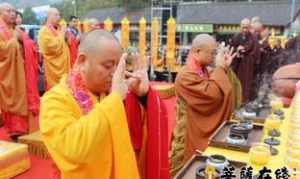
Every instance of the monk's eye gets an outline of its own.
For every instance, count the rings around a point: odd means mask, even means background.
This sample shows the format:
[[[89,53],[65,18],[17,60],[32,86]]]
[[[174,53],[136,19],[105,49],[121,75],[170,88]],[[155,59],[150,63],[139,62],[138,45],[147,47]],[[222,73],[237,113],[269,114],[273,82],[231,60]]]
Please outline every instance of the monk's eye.
[[[109,63],[105,63],[103,64],[104,68],[108,69],[109,70],[113,68],[114,67],[114,63],[110,62]]]

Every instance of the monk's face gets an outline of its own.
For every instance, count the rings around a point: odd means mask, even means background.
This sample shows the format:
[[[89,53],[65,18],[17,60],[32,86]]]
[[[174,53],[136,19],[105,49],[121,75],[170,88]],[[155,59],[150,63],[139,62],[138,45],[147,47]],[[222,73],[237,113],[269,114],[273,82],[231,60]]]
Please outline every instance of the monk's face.
[[[118,42],[111,40],[105,40],[108,42],[103,42],[101,43],[103,47],[95,54],[90,55],[86,55],[87,59],[84,64],[83,69],[83,73],[85,77],[88,89],[95,94],[100,95],[100,94],[109,92],[110,89],[112,84],[112,78],[120,59],[122,54],[122,50]]]
[[[90,30],[93,30],[98,29],[98,24],[96,23],[90,23],[89,26]]]
[[[49,17],[52,24],[56,26],[59,24],[60,18],[60,14],[58,10],[57,9],[53,9],[49,14]]]
[[[209,41],[206,46],[202,46],[204,47],[198,49],[197,52],[197,57],[198,55],[197,61],[198,59],[199,64],[204,65],[208,65],[213,63],[214,58],[216,54],[216,49],[217,45],[215,41]]]
[[[0,16],[1,16],[4,22],[9,25],[13,25],[15,24],[16,16],[16,10],[13,6],[9,5],[8,5],[4,7],[3,7],[2,11]]]
[[[241,29],[241,33],[246,34],[250,32],[250,24],[248,23],[242,23],[240,27]]]

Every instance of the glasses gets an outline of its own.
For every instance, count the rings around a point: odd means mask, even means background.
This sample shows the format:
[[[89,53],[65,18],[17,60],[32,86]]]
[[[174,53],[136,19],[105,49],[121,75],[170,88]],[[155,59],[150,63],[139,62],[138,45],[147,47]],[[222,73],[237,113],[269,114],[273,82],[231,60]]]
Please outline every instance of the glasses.
[[[207,55],[208,54],[209,54],[213,56],[216,56],[217,54],[217,49],[209,49],[207,50],[203,50]],[[203,51],[200,49],[198,49],[197,52],[200,53],[198,52]]]

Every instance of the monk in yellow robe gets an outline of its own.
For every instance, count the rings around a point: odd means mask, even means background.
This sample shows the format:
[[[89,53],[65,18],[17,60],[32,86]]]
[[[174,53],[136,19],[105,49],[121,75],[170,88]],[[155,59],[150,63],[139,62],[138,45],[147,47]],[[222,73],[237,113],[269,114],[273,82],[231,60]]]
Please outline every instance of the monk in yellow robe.
[[[143,137],[147,137],[147,141],[143,140],[143,144],[148,145],[151,140],[153,159],[159,158],[164,159],[159,148],[167,148],[167,142],[164,142],[164,146],[158,144],[160,133],[164,134],[164,131],[158,130],[152,122],[150,128],[155,128],[155,134],[150,130],[141,136],[137,130],[132,128],[138,120],[132,119],[127,121],[126,116],[126,110],[129,110],[127,116],[133,116],[133,111],[125,108],[123,100],[128,97],[127,92],[130,86],[131,95],[139,96],[143,96],[148,93],[148,101],[150,91],[149,82],[147,80],[147,70],[141,71],[125,72],[126,62],[126,55],[122,56],[122,49],[115,37],[108,32],[101,30],[95,30],[84,35],[79,45],[77,59],[74,67],[68,75],[62,78],[61,82],[46,93],[42,99],[40,115],[40,126],[43,139],[50,154],[58,168],[63,179],[128,179],[133,179],[144,178],[144,172],[141,170],[147,170],[150,166],[140,169],[141,173],[139,173],[137,161],[142,161],[142,155],[155,164],[160,160],[153,161],[148,156],[143,155],[144,152],[149,153],[149,151],[140,150],[140,144],[138,138]],[[167,160],[165,160],[167,165],[161,164],[151,166],[156,169],[151,173],[146,175],[156,174],[165,176],[153,177],[159,179],[168,179],[168,175]],[[126,102],[127,107],[135,102],[131,100]],[[138,108],[134,107],[138,111],[134,114],[139,115]],[[148,138],[154,134],[156,138]],[[150,121],[160,121],[154,118]],[[162,113],[158,109],[157,114]],[[163,127],[167,130],[167,125]],[[166,139],[166,135],[161,139]],[[159,99],[155,97],[156,102]],[[136,131],[131,134],[130,131]],[[144,179],[152,179],[148,177]]]
[[[16,17],[16,9],[11,5],[6,3],[0,4],[0,108],[4,126],[10,134],[20,135],[25,133],[28,131],[28,127],[27,118],[28,112],[25,81],[24,60],[21,51],[21,46],[18,41],[20,36],[19,36],[14,28]]]
[[[46,25],[43,26],[39,32],[38,39],[38,45],[44,60],[44,69],[45,73],[46,89],[49,89],[58,83],[63,75],[67,73],[70,67],[70,58],[68,46],[65,40],[65,33],[66,29],[59,28],[60,15],[58,10],[54,8],[49,8],[48,15]]]
[[[226,50],[220,50],[216,58],[216,67],[209,73],[206,66],[212,63],[215,55],[216,55],[216,42],[214,38],[206,34],[202,34],[195,37],[193,41],[191,50],[188,56],[187,63],[181,70],[177,76],[175,83],[175,87],[177,98],[176,111],[177,109],[176,126],[174,130],[170,153],[169,157],[171,174],[173,176],[179,171],[186,161],[190,159],[196,150],[204,151],[208,145],[208,139],[224,120],[228,120],[232,111],[232,90],[231,83],[227,75],[227,70],[231,63],[232,59],[236,55],[232,55],[232,51]]]

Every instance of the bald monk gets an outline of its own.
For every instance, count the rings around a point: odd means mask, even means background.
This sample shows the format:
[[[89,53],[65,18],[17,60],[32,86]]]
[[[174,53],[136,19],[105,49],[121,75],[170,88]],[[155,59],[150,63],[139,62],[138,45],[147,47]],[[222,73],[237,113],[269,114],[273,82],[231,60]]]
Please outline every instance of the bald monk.
[[[73,69],[67,76],[63,77],[60,83],[45,94],[42,99],[40,119],[41,132],[47,148],[59,170],[63,179],[128,179],[169,179],[169,174],[167,153],[168,149],[168,125],[164,106],[157,94],[149,85],[146,66],[141,64],[142,61],[138,60],[136,56],[132,56],[134,62],[138,62],[132,73],[125,72],[126,55],[122,55],[122,49],[119,43],[111,33],[101,30],[95,30],[82,37],[79,47],[77,60]]]
[[[49,8],[48,13],[47,21],[45,26],[43,26],[39,32],[38,39],[38,44],[41,52],[44,59],[44,66],[45,74],[46,88],[47,90],[54,86],[54,85],[58,83],[62,76],[67,73],[70,67],[70,59],[69,50],[66,42],[65,41],[65,29],[60,29],[59,24],[60,16],[59,11],[55,8]]]
[[[255,54],[256,50],[257,40],[254,35],[250,32],[250,20],[246,18],[241,21],[241,32],[234,36],[232,40],[232,44],[231,45],[235,48],[238,53],[238,54],[232,65],[232,67],[238,78],[240,79],[242,87],[243,97],[243,103],[246,103],[253,99],[252,98],[254,91],[253,84],[255,65]]]
[[[94,18],[90,18],[92,19],[89,19],[88,23],[89,21],[89,31],[96,30],[94,29],[99,29],[99,25],[98,27],[99,23],[98,19]]]
[[[19,35],[20,36],[19,41],[21,42],[22,52],[24,59],[24,64],[26,83],[26,91],[28,103],[28,110],[35,116],[39,113],[40,98],[37,85],[38,83],[38,52],[37,47],[34,41],[28,36],[26,32],[22,30],[21,26],[22,22],[22,14],[19,12],[17,12],[16,22],[16,26],[15,28]]]
[[[202,34],[196,36],[192,43],[192,47],[188,56],[187,63],[178,74],[175,83],[175,89],[177,97],[176,108],[176,126],[173,135],[170,154],[170,162],[171,175],[174,176],[197,149],[203,152],[208,145],[208,140],[210,136],[219,126],[222,122],[229,119],[232,107],[232,89],[231,84],[227,76],[227,70],[231,63],[233,57],[232,52],[224,51],[220,51],[218,63],[216,63],[216,68],[210,73],[208,73],[207,65],[212,64],[216,51],[217,44],[214,38],[206,34]]]
[[[20,135],[28,132],[28,125],[27,121],[28,111],[26,93],[25,77],[24,66],[24,61],[20,47],[19,40],[20,37],[14,28],[16,19],[16,9],[11,5],[3,2],[0,6],[0,109],[2,112],[3,125],[8,131],[12,135]]]

